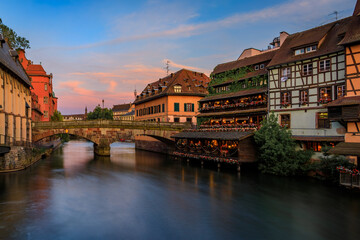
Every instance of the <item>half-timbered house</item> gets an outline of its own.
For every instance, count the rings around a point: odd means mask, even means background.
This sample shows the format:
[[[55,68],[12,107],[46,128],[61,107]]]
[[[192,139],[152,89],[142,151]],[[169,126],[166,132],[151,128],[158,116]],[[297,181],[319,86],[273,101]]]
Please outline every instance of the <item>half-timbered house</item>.
[[[345,50],[343,46],[339,44],[345,35],[350,23],[351,18],[347,18],[301,32],[290,35],[286,39],[269,64],[269,110],[276,113],[279,118],[279,123],[286,126],[291,129],[294,138],[299,142],[303,149],[311,149],[319,153],[324,145],[333,146],[340,142],[344,141],[345,128],[339,122],[330,122],[327,109],[325,105],[345,95]]]
[[[175,135],[177,151],[175,151],[175,155],[191,158],[214,161],[219,163],[223,162],[237,164],[256,161],[256,149],[253,138],[253,131],[257,129],[261,121],[266,117],[268,108],[268,75],[266,67],[288,35],[286,32],[282,32],[272,43],[273,47],[263,51],[252,48],[244,50],[237,60],[217,65],[214,69],[211,75],[212,80],[209,85],[209,95],[199,101],[199,110],[200,114],[197,115],[199,130],[191,130]]]
[[[360,156],[360,0],[358,0],[356,4],[349,28],[348,28],[344,37],[340,43],[345,49],[345,72],[346,84],[345,86],[346,96],[327,104],[329,115],[329,119],[333,121],[338,121],[346,127],[345,142],[338,145],[333,149],[331,149],[330,153],[353,156],[349,158],[356,164],[359,164],[358,159]]]

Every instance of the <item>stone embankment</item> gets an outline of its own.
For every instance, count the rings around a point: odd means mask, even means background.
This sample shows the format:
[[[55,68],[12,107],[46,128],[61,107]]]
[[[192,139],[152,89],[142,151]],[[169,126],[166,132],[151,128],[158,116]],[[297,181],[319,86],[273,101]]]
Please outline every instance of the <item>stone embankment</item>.
[[[61,141],[55,141],[50,148],[35,148],[19,146],[12,146],[10,152],[0,157],[0,173],[12,172],[17,171],[23,170],[27,168],[41,159],[46,157],[50,155],[55,148],[61,144]]]

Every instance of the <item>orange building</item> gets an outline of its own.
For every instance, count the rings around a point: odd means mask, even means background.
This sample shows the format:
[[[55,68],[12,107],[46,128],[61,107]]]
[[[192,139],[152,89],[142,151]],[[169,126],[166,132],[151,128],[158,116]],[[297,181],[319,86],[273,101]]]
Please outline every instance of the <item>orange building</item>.
[[[346,127],[345,142],[338,144],[335,148],[330,150],[330,153],[354,156],[351,158],[354,163],[358,164],[358,159],[360,156],[360,0],[358,0],[356,4],[349,28],[348,28],[344,37],[340,44],[344,46],[346,51],[345,65],[346,67],[346,96],[330,103],[327,105],[329,113],[329,118],[334,121],[339,121]]]
[[[147,85],[145,89],[136,98],[135,103],[135,120],[142,121],[173,122],[189,122],[196,124],[196,116],[198,113],[198,101],[200,100],[208,93],[207,88],[210,78],[204,74],[184,69],[182,69],[175,73],[172,73],[166,77]]]
[[[20,61],[22,65],[31,79],[31,83],[33,87],[32,92],[38,96],[38,101],[37,103],[42,114],[40,119],[43,121],[50,121],[52,115],[57,109],[57,101],[58,99],[53,91],[53,82],[52,84],[53,74],[47,74],[41,64],[35,64],[31,61],[26,58],[24,50],[20,49],[18,52]],[[37,113],[33,113],[32,116],[37,116]],[[32,121],[37,121],[37,119],[33,118]],[[32,111],[36,111],[35,109]]]

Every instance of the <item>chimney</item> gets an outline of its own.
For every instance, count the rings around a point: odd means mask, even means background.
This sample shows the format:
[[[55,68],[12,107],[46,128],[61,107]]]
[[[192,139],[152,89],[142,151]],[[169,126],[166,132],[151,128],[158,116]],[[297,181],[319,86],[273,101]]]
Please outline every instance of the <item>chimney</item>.
[[[283,31],[281,32],[280,33],[280,47],[289,35],[287,32]]]

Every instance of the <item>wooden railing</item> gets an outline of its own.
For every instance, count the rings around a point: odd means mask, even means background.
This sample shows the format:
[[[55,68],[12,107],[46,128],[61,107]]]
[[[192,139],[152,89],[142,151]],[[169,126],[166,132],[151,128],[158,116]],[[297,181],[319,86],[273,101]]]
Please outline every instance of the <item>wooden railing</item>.
[[[57,129],[80,128],[112,128],[133,129],[145,129],[168,130],[181,130],[191,128],[191,123],[162,122],[158,122],[138,121],[116,120],[90,120],[86,121],[73,121],[51,122],[32,122],[32,129]]]
[[[360,188],[360,176],[358,175],[354,175],[350,173],[340,173],[340,178],[339,180],[341,185],[352,188]]]

